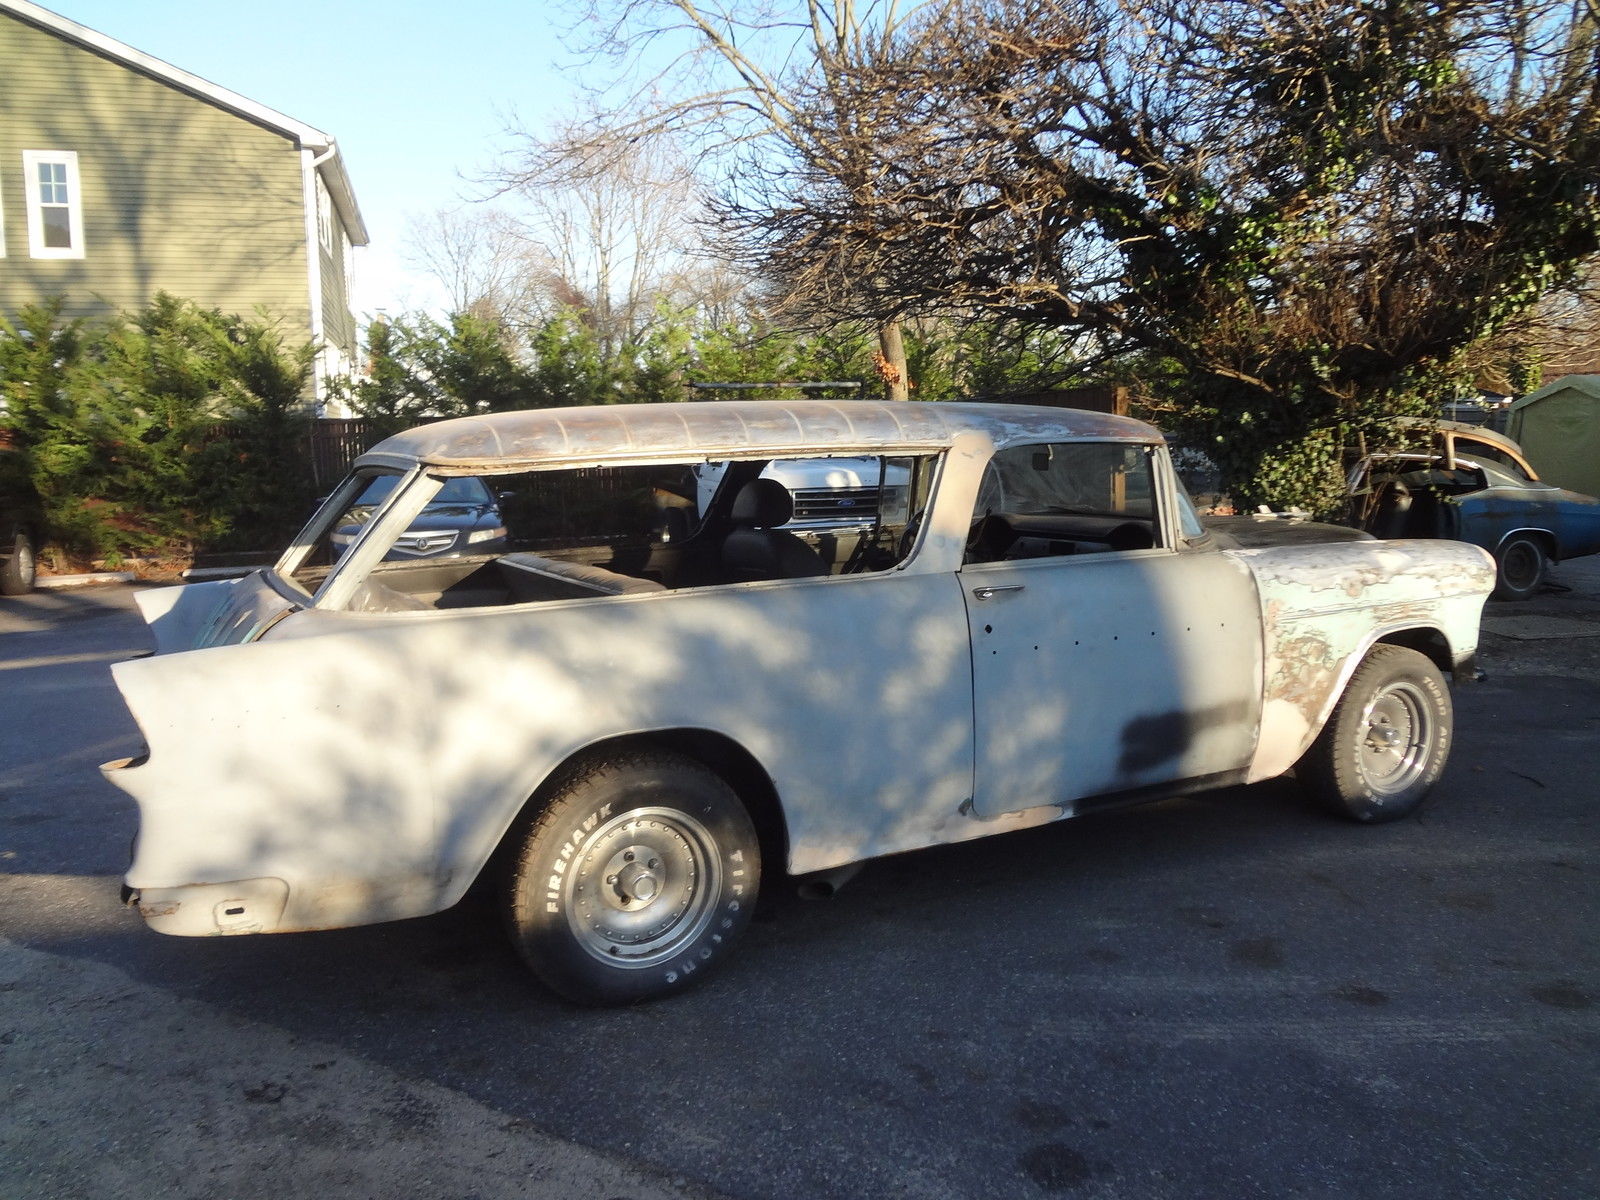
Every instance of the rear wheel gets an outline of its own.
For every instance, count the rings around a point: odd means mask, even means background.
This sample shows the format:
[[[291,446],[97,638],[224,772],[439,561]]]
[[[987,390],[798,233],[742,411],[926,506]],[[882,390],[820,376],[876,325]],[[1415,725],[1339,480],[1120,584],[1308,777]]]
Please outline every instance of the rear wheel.
[[[1364,823],[1379,823],[1405,817],[1420,807],[1444,769],[1452,737],[1452,704],[1442,674],[1432,661],[1416,650],[1382,643],[1374,647],[1353,674],[1326,727],[1302,761],[1297,772],[1302,781],[1334,812]]]
[[[0,595],[20,595],[31,591],[35,583],[36,567],[34,548],[30,537],[26,530],[18,529],[11,535],[7,559],[0,567]]]
[[[518,950],[541,981],[571,1001],[600,1004],[632,1003],[669,994],[695,983],[721,961],[748,923],[759,887],[760,861],[757,834],[741,802],[724,780],[696,761],[666,752],[646,751],[590,762],[557,785],[544,808],[520,836],[507,883],[507,922]]]
[[[1507,538],[1496,553],[1497,574],[1493,597],[1502,600],[1525,600],[1536,594],[1543,579],[1548,563],[1544,547],[1537,538],[1526,534],[1515,534]]]

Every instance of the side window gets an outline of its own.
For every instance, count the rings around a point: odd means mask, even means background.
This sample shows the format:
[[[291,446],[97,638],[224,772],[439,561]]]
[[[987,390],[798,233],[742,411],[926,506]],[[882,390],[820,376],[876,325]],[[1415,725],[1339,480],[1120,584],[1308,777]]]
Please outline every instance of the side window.
[[[30,255],[35,258],[83,258],[84,254],[81,193],[76,151],[25,150],[22,154],[25,178]]]
[[[580,557],[608,556],[630,562],[646,560],[655,549],[688,539],[698,524],[695,507],[695,477],[688,465],[583,468],[488,477],[485,482],[493,488],[509,548],[537,553],[581,552]]]
[[[710,463],[698,468],[698,505],[722,543],[707,583],[808,576],[865,574],[890,569],[908,557],[920,531],[937,463],[935,455],[849,455]]]
[[[1152,447],[1120,443],[1058,443],[1011,447],[997,452],[988,465],[979,490],[967,553],[968,563],[1149,549],[1157,544],[1157,531]]]
[[[342,224],[338,228],[338,243],[344,283],[345,292],[347,299],[354,276],[353,261],[353,246]]]

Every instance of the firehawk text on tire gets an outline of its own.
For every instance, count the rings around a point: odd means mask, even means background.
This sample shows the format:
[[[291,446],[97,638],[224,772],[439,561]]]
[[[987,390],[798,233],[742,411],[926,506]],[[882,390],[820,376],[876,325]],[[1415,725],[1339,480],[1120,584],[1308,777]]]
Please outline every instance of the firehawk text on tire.
[[[759,847],[755,830],[740,801],[722,779],[695,761],[665,752],[647,752],[597,761],[561,784],[523,836],[509,877],[507,914],[514,942],[535,973],[551,988],[569,999],[590,1003],[629,1003],[668,994],[699,980],[724,957],[749,920],[760,881]]]

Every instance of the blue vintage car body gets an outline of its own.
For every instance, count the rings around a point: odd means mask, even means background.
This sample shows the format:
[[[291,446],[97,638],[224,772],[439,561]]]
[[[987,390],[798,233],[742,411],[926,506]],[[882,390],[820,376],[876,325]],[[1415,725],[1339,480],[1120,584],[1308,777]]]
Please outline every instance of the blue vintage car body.
[[[1484,489],[1454,499],[1458,533],[1456,537],[1494,552],[1511,534],[1526,531],[1548,536],[1548,555],[1554,562],[1600,552],[1600,499],[1533,480],[1520,481],[1500,476],[1487,466],[1483,468],[1490,482]]]
[[[1406,449],[1380,450],[1357,463],[1350,475],[1351,523],[1380,537],[1438,537],[1470,542],[1494,554],[1502,569],[1497,596],[1522,599],[1536,591],[1546,563],[1600,553],[1600,499],[1541,482],[1515,441],[1488,430],[1449,421],[1396,421],[1396,444]]]

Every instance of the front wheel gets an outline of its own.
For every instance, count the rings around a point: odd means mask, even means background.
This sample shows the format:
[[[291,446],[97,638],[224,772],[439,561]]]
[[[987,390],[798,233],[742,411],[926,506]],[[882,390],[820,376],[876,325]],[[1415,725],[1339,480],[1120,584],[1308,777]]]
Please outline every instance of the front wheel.
[[[1300,764],[1297,775],[1332,811],[1363,823],[1378,823],[1403,818],[1419,808],[1444,769],[1452,737],[1452,703],[1441,672],[1427,656],[1399,645],[1375,645],[1353,674],[1327,725]]]
[[[1503,600],[1527,600],[1537,592],[1546,572],[1548,561],[1544,548],[1538,539],[1526,534],[1513,534],[1502,543],[1495,555],[1497,571],[1493,598]]]
[[[626,1004],[668,995],[698,981],[722,960],[750,919],[759,885],[760,857],[757,835],[745,808],[724,780],[696,761],[661,750],[595,760],[560,782],[520,839],[508,877],[506,913],[513,942],[536,975],[557,993],[580,1003]]]

